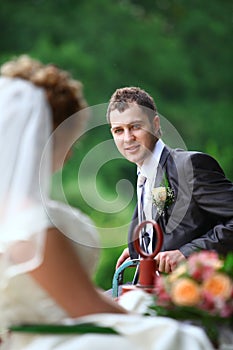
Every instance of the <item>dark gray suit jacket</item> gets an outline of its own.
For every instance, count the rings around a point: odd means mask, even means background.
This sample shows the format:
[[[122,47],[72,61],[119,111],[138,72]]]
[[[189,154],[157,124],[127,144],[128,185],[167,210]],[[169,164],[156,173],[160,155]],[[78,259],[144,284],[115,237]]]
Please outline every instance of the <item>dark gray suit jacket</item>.
[[[225,176],[223,171],[215,159],[206,154],[198,152],[192,152],[169,148],[165,145],[160,161],[154,187],[160,186],[165,172],[169,183],[174,192],[174,201],[169,207],[165,209],[163,214],[159,216],[154,205],[152,210],[154,219],[160,224],[163,232],[164,239],[162,251],[178,249],[187,257],[196,250],[212,250],[216,251],[220,254],[224,255],[233,250],[233,185]],[[132,237],[134,229],[138,222],[137,207],[136,206],[129,231],[128,244],[131,258],[136,259],[138,255],[134,248]]]

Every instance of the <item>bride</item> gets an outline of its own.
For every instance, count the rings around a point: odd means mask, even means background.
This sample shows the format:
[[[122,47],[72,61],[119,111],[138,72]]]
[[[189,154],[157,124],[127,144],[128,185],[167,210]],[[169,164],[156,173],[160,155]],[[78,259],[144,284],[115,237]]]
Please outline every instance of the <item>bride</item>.
[[[69,155],[69,147],[82,133],[87,115],[86,109],[87,105],[82,93],[82,86],[79,81],[75,81],[65,72],[52,65],[45,65],[27,56],[22,56],[17,59],[6,63],[1,67],[0,88],[0,142],[2,153],[0,164],[1,179],[0,186],[0,327],[21,323],[46,322],[58,322],[67,317],[76,317],[92,313],[107,312],[125,312],[117,304],[94,288],[90,278],[98,258],[98,236],[94,225],[89,218],[78,210],[62,203],[49,200],[49,184],[52,171],[58,170]],[[84,265],[89,274],[84,269]]]
[[[180,350],[185,349],[188,343],[193,339],[193,349],[211,349],[209,342],[200,330],[182,326],[177,321],[156,317],[147,317],[131,314],[93,285],[91,278],[99,254],[97,233],[92,221],[80,211],[65,204],[49,199],[49,186],[52,172],[61,168],[64,162],[69,156],[70,147],[81,134],[87,117],[86,102],[82,94],[82,84],[78,81],[74,81],[68,73],[59,69],[53,65],[45,65],[27,56],[22,56],[6,63],[1,67],[0,88],[0,146],[1,150],[0,169],[1,178],[0,183],[0,349],[14,350],[89,349],[143,349],[174,349],[177,343]],[[7,332],[11,327],[17,325],[22,326],[28,324],[75,324],[89,322],[112,327],[123,336],[94,334],[78,335],[47,334]],[[166,347],[169,341],[171,347]]]

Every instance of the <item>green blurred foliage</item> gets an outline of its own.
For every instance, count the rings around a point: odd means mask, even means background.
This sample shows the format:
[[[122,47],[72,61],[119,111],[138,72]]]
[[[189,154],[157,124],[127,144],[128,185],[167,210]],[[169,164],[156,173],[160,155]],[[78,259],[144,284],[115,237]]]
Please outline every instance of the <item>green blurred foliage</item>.
[[[122,86],[131,85],[140,86],[149,92],[155,99],[159,112],[174,125],[182,137],[188,149],[205,151],[217,158],[229,178],[233,181],[232,128],[233,124],[232,111],[232,2],[228,0],[205,2],[201,0],[94,0],[87,1],[65,0],[47,1],[43,0],[3,0],[0,5],[1,40],[0,45],[0,64],[16,55],[26,53],[45,62],[52,62],[71,72],[73,76],[83,82],[85,95],[90,105],[106,103],[115,89]],[[105,215],[88,206],[77,191],[76,175],[73,170],[90,147],[94,145],[102,134],[108,135],[109,131],[95,130],[95,136],[86,137],[79,142],[72,159],[63,172],[63,183],[69,202],[79,207],[91,216],[98,225],[116,225],[130,217],[135,203],[135,196],[125,211],[115,215]],[[123,162],[108,167],[98,181],[104,197],[114,192],[117,181],[125,177],[135,184],[135,166]],[[117,247],[112,254],[112,249],[104,251],[96,279],[99,285],[108,288],[111,284],[111,273],[119,252]],[[59,193],[54,193],[54,197],[59,197]]]

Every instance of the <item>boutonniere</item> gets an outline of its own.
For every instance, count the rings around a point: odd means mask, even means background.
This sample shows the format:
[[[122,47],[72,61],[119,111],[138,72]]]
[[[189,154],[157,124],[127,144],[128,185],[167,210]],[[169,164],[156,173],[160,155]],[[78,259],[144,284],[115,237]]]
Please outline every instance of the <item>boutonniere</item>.
[[[164,211],[164,209],[169,207],[174,201],[174,193],[173,189],[170,186],[167,178],[165,173],[165,175],[164,178],[160,186],[152,189],[152,197],[153,203],[156,207],[159,215],[161,215]]]

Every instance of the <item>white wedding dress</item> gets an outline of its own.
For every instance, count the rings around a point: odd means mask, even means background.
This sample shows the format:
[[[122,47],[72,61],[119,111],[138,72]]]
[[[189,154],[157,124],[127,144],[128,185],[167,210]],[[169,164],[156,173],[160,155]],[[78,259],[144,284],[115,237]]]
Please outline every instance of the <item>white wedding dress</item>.
[[[8,280],[8,283],[1,286],[0,293],[0,334],[4,329],[5,325],[12,325],[32,323],[57,323],[68,317],[66,313],[27,273],[19,274]],[[99,256],[99,243],[98,234],[92,221],[87,216],[77,209],[60,202],[50,201],[47,206],[48,216],[52,220],[51,227],[55,223],[63,233],[64,232],[71,239],[78,255],[89,274],[92,275],[96,267]],[[0,257],[0,273],[4,270],[3,261]],[[17,346],[9,349],[24,349],[24,346],[17,344]],[[24,344],[24,337],[22,337],[22,344]]]
[[[143,307],[149,299],[142,293],[133,293],[128,298],[126,294],[120,301],[122,305],[132,311],[132,315],[102,314],[88,316],[76,319],[69,319],[66,313],[27,273],[17,275],[9,280],[8,285],[1,289],[0,304],[0,324],[2,328],[2,338],[4,342],[0,346],[0,350],[62,350],[117,349],[126,350],[130,349],[139,350],[145,349],[172,350],[186,350],[189,346],[189,350],[212,350],[211,345],[201,329],[187,325],[183,325],[171,319],[152,316],[142,316],[138,313],[143,312]],[[86,269],[92,274],[98,261],[99,251],[99,244],[97,232],[89,218],[78,210],[59,202],[51,201],[48,206],[50,215],[59,227],[63,226],[64,230],[74,241],[74,245]],[[45,335],[13,332],[9,335],[4,329],[4,325],[38,324],[55,324],[60,323],[77,324],[85,322],[92,322],[102,326],[112,327],[122,335],[96,334],[91,333],[83,335]]]

